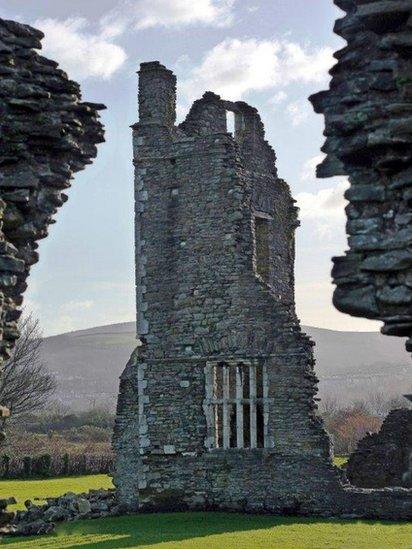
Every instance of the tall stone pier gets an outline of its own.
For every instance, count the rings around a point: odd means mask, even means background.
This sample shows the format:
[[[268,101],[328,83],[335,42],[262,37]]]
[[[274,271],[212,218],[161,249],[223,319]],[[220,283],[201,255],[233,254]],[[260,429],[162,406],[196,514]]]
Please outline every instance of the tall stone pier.
[[[87,166],[97,154],[97,144],[104,141],[104,132],[98,113],[105,105],[82,102],[79,84],[69,79],[67,74],[59,68],[57,63],[40,55],[37,50],[41,49],[42,32],[32,27],[13,21],[0,19],[0,253],[0,376],[2,362],[8,358],[19,335],[18,324],[30,269],[39,259],[38,240],[46,238],[50,224],[55,223],[54,215],[68,198],[65,192],[70,186],[74,174]],[[0,414],[8,412],[0,407]]]
[[[335,23],[335,32],[348,42],[344,48],[334,54],[337,62],[330,72],[332,78],[329,90],[311,96],[315,111],[325,115],[325,143],[322,149],[327,156],[318,169],[318,177],[349,175],[350,186],[345,195],[349,203],[346,209],[347,217],[348,250],[344,256],[334,258],[333,278],[335,283],[334,304],[343,313],[383,321],[382,333],[393,336],[408,337],[405,348],[412,353],[412,92],[412,3],[408,0],[386,1],[354,0],[333,0],[346,14]]]
[[[341,484],[339,471],[332,465],[328,437],[315,413],[316,378],[313,369],[312,342],[302,333],[294,309],[294,232],[298,225],[297,212],[287,184],[277,176],[275,153],[265,140],[263,125],[256,109],[242,102],[229,102],[210,92],[194,103],[184,123],[175,126],[176,79],[172,72],[157,62],[142,63],[139,74],[139,122],[133,126],[136,211],[136,277],[138,336],[140,343],[122,374],[114,441],[117,456],[115,478],[120,503],[128,510],[224,509],[295,514],[333,515],[350,512],[364,516],[406,517],[410,510],[406,491],[391,491],[384,496],[359,489],[355,492]],[[232,116],[234,132],[228,133],[227,118]]]

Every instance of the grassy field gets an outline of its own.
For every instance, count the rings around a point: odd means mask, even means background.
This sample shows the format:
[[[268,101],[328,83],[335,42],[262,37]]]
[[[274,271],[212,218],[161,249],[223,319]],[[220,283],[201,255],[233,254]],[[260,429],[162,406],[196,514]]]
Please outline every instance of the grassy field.
[[[135,547],[141,549],[221,549],[403,549],[412,549],[412,524],[374,521],[335,520],[261,516],[226,513],[172,513],[129,516],[60,524],[52,535],[33,538],[4,538],[0,543],[18,549],[69,549],[73,548],[94,549],[115,549]],[[111,478],[105,475],[96,475],[42,480],[18,481],[0,481],[0,497],[15,495],[21,509],[24,499],[57,495],[68,491],[83,492],[90,488],[111,487]]]
[[[115,549],[136,547],[142,549],[273,549],[410,549],[412,545],[412,527],[405,524],[374,522],[287,518],[221,513],[173,513],[165,514],[139,515],[77,522],[59,525],[55,534],[34,538],[9,538],[3,540],[3,544],[18,549],[66,549],[78,547],[90,549]]]
[[[341,467],[347,463],[348,459],[348,457],[344,456],[335,456],[333,460],[334,465]]]
[[[93,475],[73,477],[65,477],[42,480],[10,480],[0,481],[0,499],[13,496],[17,499],[17,504],[13,506],[9,506],[9,510],[18,509],[24,509],[24,501],[28,499],[52,497],[61,495],[69,491],[77,493],[86,492],[90,489],[101,488],[113,488],[111,477],[103,475]],[[41,501],[36,503],[42,504]]]

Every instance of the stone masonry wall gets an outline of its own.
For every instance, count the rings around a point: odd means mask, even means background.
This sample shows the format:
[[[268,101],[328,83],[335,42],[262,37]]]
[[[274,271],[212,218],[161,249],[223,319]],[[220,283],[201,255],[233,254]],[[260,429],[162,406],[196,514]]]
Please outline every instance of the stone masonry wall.
[[[294,231],[299,222],[287,183],[278,178],[274,152],[265,140],[262,122],[256,110],[242,102],[228,103],[209,91],[195,103],[182,125],[174,126],[175,77],[168,69],[156,62],[141,64],[139,88],[139,121],[133,128],[136,202],[136,287],[139,344],[121,377],[114,443],[116,454],[115,482],[120,503],[125,510],[230,509],[298,514],[375,516],[405,518],[411,514],[409,490],[395,489],[385,492],[355,490],[340,483],[340,471],[332,466],[329,439],[315,413],[316,378],[313,367],[312,342],[301,332],[294,305]],[[268,416],[266,448],[210,448],[207,417],[205,411],[206,384],[205,371],[207,361],[256,361],[267,369]],[[257,265],[256,216],[267,223],[269,266],[263,278]],[[226,133],[226,111],[235,112],[235,135]]]
[[[97,111],[105,106],[81,101],[80,86],[57,67],[57,63],[38,54],[35,50],[41,48],[42,32],[26,25],[0,19],[0,194],[0,359],[7,358],[18,335],[17,323],[31,265],[38,261],[37,240],[47,237],[48,225],[55,222],[53,217],[57,210],[67,199],[65,191],[70,185],[73,173],[83,169],[97,154],[96,144],[104,141],[102,128]]]
[[[405,478],[409,468],[409,462],[412,451],[412,410],[398,409],[390,412],[385,420],[379,433],[369,434],[359,442],[356,451],[350,456],[347,466],[347,476],[351,483],[357,486],[371,488],[382,488],[386,486],[400,486],[411,487],[409,479]]]
[[[412,351],[412,157],[411,101],[412,97],[412,5],[410,0],[335,0],[335,4],[346,12],[346,16],[336,22],[335,32],[347,40],[347,46],[335,54],[338,61],[331,71],[332,79],[329,91],[319,93],[311,97],[316,112],[325,114],[326,142],[322,149],[328,156],[318,168],[318,177],[349,175],[350,187],[346,193],[349,204],[346,209],[349,250],[344,257],[334,258],[333,278],[337,287],[334,294],[334,304],[340,310],[349,314],[384,321],[382,332],[389,335],[408,336],[407,349]]]

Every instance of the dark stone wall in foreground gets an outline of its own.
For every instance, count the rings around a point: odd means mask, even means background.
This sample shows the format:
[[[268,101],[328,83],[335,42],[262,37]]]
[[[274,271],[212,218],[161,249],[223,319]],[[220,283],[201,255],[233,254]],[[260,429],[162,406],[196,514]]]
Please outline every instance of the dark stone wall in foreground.
[[[18,335],[17,323],[31,265],[38,261],[37,241],[47,236],[49,224],[54,223],[53,216],[67,199],[64,190],[70,187],[73,173],[83,169],[97,154],[96,144],[104,141],[102,125],[97,111],[105,106],[82,102],[79,84],[67,78],[66,73],[57,68],[57,63],[38,54],[35,50],[41,48],[42,32],[26,25],[0,19],[0,212],[1,218],[0,241],[0,361],[7,358]]]
[[[368,488],[382,488],[386,486],[399,486],[412,487],[408,474],[410,457],[412,450],[412,410],[398,409],[391,412],[385,420],[379,433],[369,434],[359,442],[356,451],[350,456],[347,467],[347,475],[350,482],[357,486]]]
[[[335,32],[347,40],[347,46],[335,54],[338,62],[331,70],[332,79],[329,91],[321,92],[311,97],[316,112],[325,114],[326,141],[322,150],[328,155],[318,169],[318,177],[349,175],[350,187],[346,193],[349,204],[347,208],[347,228],[349,249],[344,257],[334,258],[333,278],[336,285],[334,304],[340,311],[354,315],[384,321],[382,332],[389,335],[408,336],[407,349],[412,352],[412,68],[412,4],[409,0],[385,1],[355,0],[335,0],[335,4],[346,12],[346,16],[336,22]]]

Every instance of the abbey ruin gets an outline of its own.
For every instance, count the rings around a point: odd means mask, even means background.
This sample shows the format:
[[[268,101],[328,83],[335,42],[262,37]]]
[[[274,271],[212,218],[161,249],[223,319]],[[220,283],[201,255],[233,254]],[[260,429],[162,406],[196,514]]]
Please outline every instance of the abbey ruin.
[[[405,519],[412,516],[411,490],[395,487],[380,489],[356,488],[346,482],[340,470],[333,466],[330,441],[316,412],[317,383],[312,352],[313,342],[301,331],[294,304],[294,233],[299,224],[296,209],[287,184],[277,176],[275,153],[265,139],[264,128],[257,110],[245,103],[227,101],[208,91],[194,103],[183,124],[175,125],[176,79],[172,72],[158,62],[142,63],[139,75],[139,120],[133,127],[135,178],[136,283],[139,344],[122,374],[114,439],[116,458],[115,480],[118,501],[123,510],[224,509],[284,514]],[[350,252],[335,261],[336,305],[347,312],[385,321],[385,333],[411,337],[410,179],[411,154],[408,112],[410,108],[410,2],[335,0],[348,14],[336,28],[350,43],[338,55],[331,89],[312,98],[318,111],[326,112],[327,156],[320,175],[350,174],[348,225]],[[58,208],[64,203],[73,173],[84,168],[96,154],[96,144],[104,140],[97,112],[104,106],[81,102],[80,87],[52,62],[37,53],[43,33],[24,25],[0,19],[0,106],[2,117],[0,193],[1,205],[0,303],[1,357],[6,358],[18,334],[17,323],[30,266],[38,260],[37,239],[44,238]],[[228,117],[234,117],[234,132],[228,132]]]
[[[136,277],[139,344],[121,378],[114,442],[117,458],[115,480],[119,500],[125,510],[224,509],[295,514],[340,515],[407,518],[412,510],[410,492],[404,489],[364,490],[342,485],[339,470],[332,465],[329,438],[315,414],[316,377],[313,368],[312,343],[301,331],[294,306],[294,232],[298,225],[297,212],[287,184],[277,176],[274,151],[265,140],[263,125],[257,110],[245,103],[225,101],[210,91],[194,103],[183,124],[175,126],[176,80],[172,72],[158,62],[142,63],[139,73],[139,121],[133,127],[135,177]],[[227,131],[227,115],[235,118],[233,135]]]

